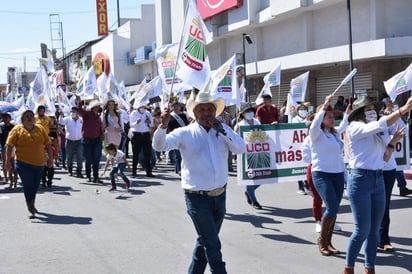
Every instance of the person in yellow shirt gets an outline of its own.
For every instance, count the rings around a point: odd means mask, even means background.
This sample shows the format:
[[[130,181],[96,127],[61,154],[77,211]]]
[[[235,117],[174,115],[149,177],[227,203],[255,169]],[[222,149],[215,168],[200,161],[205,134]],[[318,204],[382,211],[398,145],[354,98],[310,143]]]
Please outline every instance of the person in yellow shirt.
[[[50,117],[45,115],[45,113],[46,109],[44,105],[40,105],[37,109],[37,115],[35,115],[35,124],[39,124],[39,125],[43,126],[46,131],[46,132],[48,136],[50,131],[49,129],[51,122],[51,121]]]
[[[25,110],[22,114],[21,119],[22,125],[16,125],[10,132],[6,142],[6,159],[5,166],[6,170],[11,170],[11,160],[13,148],[15,148],[15,155],[16,169],[22,181],[25,198],[28,209],[31,214],[30,219],[35,218],[35,213],[39,213],[35,207],[35,200],[37,191],[42,177],[46,155],[44,151],[45,146],[48,155],[52,155],[51,141],[44,127],[35,124],[34,114],[32,110]],[[47,166],[50,168],[53,164],[53,157],[47,157]]]

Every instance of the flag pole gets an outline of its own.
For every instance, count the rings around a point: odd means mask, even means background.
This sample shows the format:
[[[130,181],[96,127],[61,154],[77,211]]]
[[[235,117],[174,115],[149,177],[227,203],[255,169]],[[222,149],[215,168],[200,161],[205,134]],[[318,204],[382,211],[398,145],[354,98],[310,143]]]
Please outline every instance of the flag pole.
[[[278,89],[278,105],[277,106],[279,110],[280,107],[280,84],[279,82]]]
[[[334,96],[337,91],[350,80],[351,80],[356,73],[357,73],[357,69],[355,67],[341,82],[340,84],[331,95]]]
[[[176,68],[178,64],[178,58],[180,55],[182,48],[182,43],[185,26],[186,21],[189,8],[189,6],[192,0],[189,0],[187,3],[185,13],[184,24],[182,29],[181,36],[179,44],[178,53],[177,52],[176,60],[173,72],[172,82],[170,88],[169,94],[172,94],[174,83],[175,78],[176,74]],[[170,95],[168,105],[170,106]]]

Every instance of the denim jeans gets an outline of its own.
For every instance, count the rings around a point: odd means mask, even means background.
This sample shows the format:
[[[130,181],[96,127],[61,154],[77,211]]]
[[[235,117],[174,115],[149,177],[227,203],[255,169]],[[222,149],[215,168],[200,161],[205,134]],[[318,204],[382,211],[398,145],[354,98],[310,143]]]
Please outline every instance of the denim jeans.
[[[176,149],[177,150],[173,150],[174,159],[175,171],[177,173],[179,173],[181,170],[181,165],[182,159],[180,151]]]
[[[36,195],[43,173],[44,166],[37,166],[25,163],[17,160],[16,163],[16,169],[21,179],[23,185],[24,193],[25,198],[26,202],[34,201],[36,196]]]
[[[404,171],[403,170],[399,170],[397,171],[396,172],[396,178],[398,187],[400,191],[402,191],[406,190],[407,183],[404,175]]]
[[[125,170],[126,164],[124,163],[119,163],[111,169],[110,173],[111,185],[114,187],[116,187],[115,178],[115,174],[118,174],[124,181],[124,182],[128,183],[129,181],[129,180],[124,173],[124,168]]]
[[[255,190],[259,187],[261,186],[259,185],[247,185],[246,187],[246,191],[252,203],[252,204],[256,202],[257,200],[255,193]]]
[[[91,179],[91,168],[93,171],[93,178],[95,182],[99,180],[99,176],[98,173],[102,152],[102,140],[101,138],[91,139],[83,138],[82,140],[83,148],[83,152],[86,163],[86,176]]]
[[[323,218],[336,218],[339,208],[340,203],[343,195],[344,187],[344,172],[338,173],[332,173],[317,171],[312,171],[312,177],[313,183],[318,193],[322,199],[324,203],[326,208],[323,214]]]
[[[73,167],[73,158],[76,153],[76,162],[77,166],[76,173],[78,175],[80,175],[82,170],[83,152],[82,145],[80,140],[77,141],[67,140],[66,143],[67,164],[67,165],[69,173],[72,173]]]
[[[378,243],[380,239],[379,231],[385,208],[385,191],[383,175],[381,170],[350,169],[347,187],[348,196],[350,203],[354,220],[355,227],[349,239],[346,256],[346,265],[350,267],[354,267],[355,262],[363,243],[365,252],[365,267],[370,268],[374,267],[377,251]]]
[[[211,197],[206,195],[190,194],[185,193],[185,198],[187,207],[187,211],[192,220],[198,235],[191,262],[188,272],[190,274],[203,274],[208,263],[212,273],[217,274],[226,273],[225,264],[222,259],[221,247],[221,243],[218,235],[223,221],[226,210],[226,191],[224,193],[216,197]]]
[[[392,170],[383,171],[384,182],[385,186],[385,206],[384,215],[381,223],[380,230],[380,243],[381,245],[390,244],[389,232],[390,218],[390,206],[391,196],[394,184],[396,177],[396,169],[392,169]]]

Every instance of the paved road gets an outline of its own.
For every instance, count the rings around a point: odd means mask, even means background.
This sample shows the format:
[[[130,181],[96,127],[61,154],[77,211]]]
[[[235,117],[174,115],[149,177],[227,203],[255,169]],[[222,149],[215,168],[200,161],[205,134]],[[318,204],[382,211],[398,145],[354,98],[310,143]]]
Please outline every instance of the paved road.
[[[195,239],[194,230],[185,210],[184,199],[178,176],[172,172],[172,167],[161,163],[155,172],[156,178],[146,178],[143,171],[139,171],[139,177],[134,180],[129,194],[122,189],[123,183],[119,183],[119,190],[113,193],[107,191],[109,182],[105,179],[105,186],[89,183],[84,179],[68,177],[63,170],[57,169],[56,178],[51,189],[42,190],[37,197],[37,207],[41,212],[37,219],[29,220],[20,186],[17,190],[10,192],[0,185],[0,236],[1,242],[0,273],[56,273],[63,274],[82,273],[95,274],[136,273],[163,274],[186,273]],[[315,243],[318,235],[314,230],[314,223],[311,213],[311,197],[296,194],[296,182],[262,186],[256,191],[263,210],[255,210],[246,203],[243,187],[236,185],[235,173],[231,173],[227,197],[227,212],[221,234],[224,258],[229,273],[276,273],[299,273],[320,274],[341,273],[344,263],[344,255],[327,257],[321,256]],[[409,214],[412,203],[412,198],[399,196],[395,188],[391,214],[392,219],[391,230],[393,244],[398,251],[391,253],[378,252],[377,273],[410,273],[412,269],[412,219]],[[343,200],[338,219],[343,231],[334,236],[334,246],[344,251],[353,225],[348,200]],[[362,273],[361,261],[357,261],[357,273]]]

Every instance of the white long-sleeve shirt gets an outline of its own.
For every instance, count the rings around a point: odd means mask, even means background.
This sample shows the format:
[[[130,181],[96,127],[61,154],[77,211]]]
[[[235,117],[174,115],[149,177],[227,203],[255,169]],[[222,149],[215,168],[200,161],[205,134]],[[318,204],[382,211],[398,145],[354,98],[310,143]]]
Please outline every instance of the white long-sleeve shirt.
[[[385,163],[383,159],[387,144],[385,142],[386,137],[382,136],[383,135],[388,134],[387,120],[386,115],[377,121],[366,123],[359,121],[354,121],[350,123],[347,130],[349,142],[349,168],[355,168],[373,170],[383,169]]]
[[[319,171],[331,173],[338,173],[346,171],[343,157],[343,142],[340,136],[345,129],[344,125],[347,124],[348,116],[345,114],[339,126],[335,128],[337,132],[333,134],[328,131],[322,130],[321,127],[325,112],[322,108],[315,116],[310,128],[309,132],[311,147],[312,167],[312,171]]]
[[[133,132],[141,132],[139,133],[149,132],[150,128],[154,125],[153,117],[149,111],[145,110],[143,114],[136,110],[134,110],[130,115],[130,130]],[[146,119],[147,119],[151,120],[149,124],[145,123]]]
[[[81,117],[80,118],[79,116],[77,120],[75,120],[70,116],[66,117],[60,117],[58,123],[65,126],[65,130],[66,134],[65,136],[67,140],[76,141],[81,140],[82,138],[82,131],[83,121]]]
[[[228,163],[227,159],[229,150],[239,155],[245,151],[245,144],[242,138],[233,131],[229,126],[222,124],[222,125],[228,136],[216,135],[218,133],[212,128],[207,132],[199,123],[195,122],[185,127],[181,127],[176,129],[170,133],[166,134],[167,129],[158,128],[154,134],[153,139],[153,146],[156,151],[166,151],[174,149],[179,149],[182,156],[181,182],[182,188],[197,191],[201,190],[208,191],[222,187],[227,183],[228,173]]]

